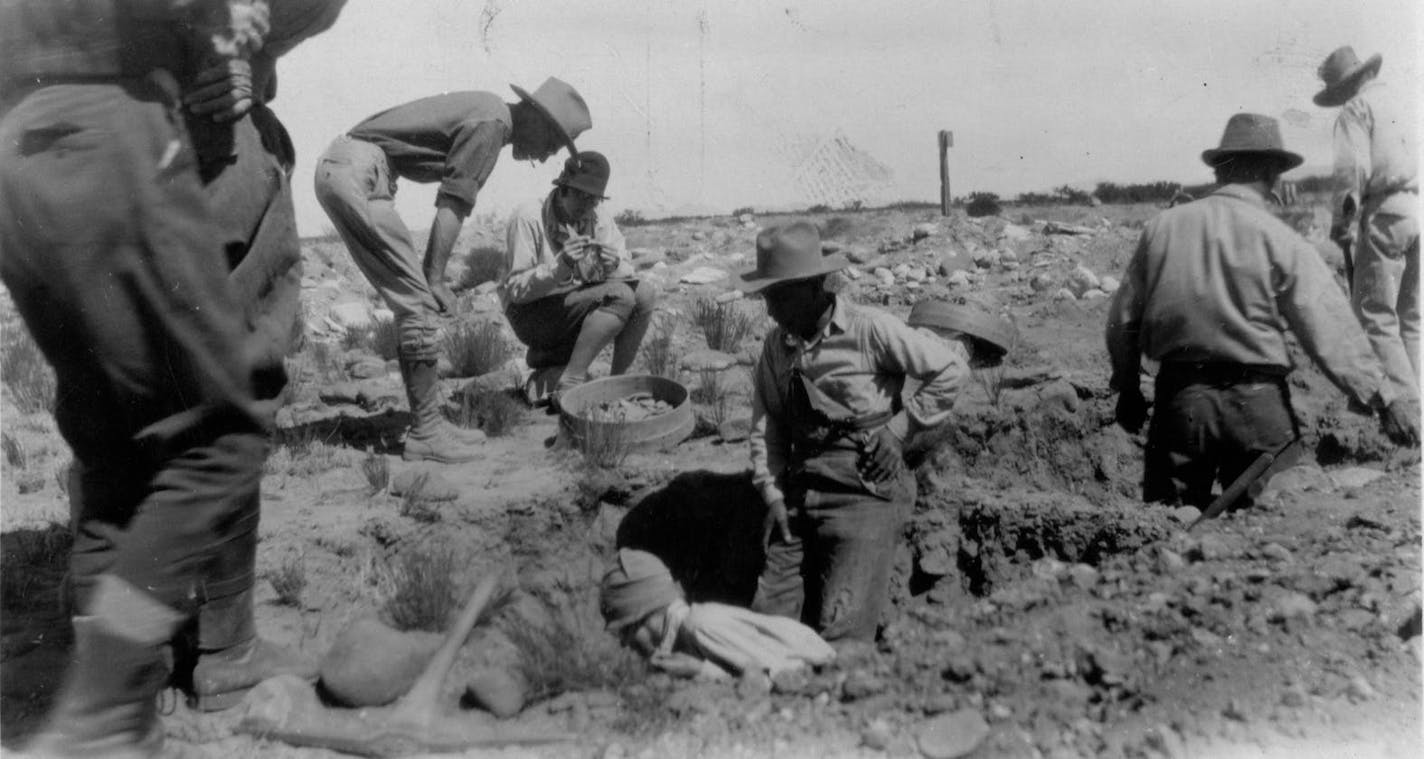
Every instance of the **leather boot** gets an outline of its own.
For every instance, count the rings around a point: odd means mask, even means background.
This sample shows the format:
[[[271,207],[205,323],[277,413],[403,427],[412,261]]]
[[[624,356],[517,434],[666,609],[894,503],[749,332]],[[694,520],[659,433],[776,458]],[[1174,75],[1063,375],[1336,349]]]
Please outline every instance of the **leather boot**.
[[[412,422],[406,437],[402,457],[406,461],[434,461],[440,463],[463,463],[475,460],[481,453],[476,446],[464,441],[453,432],[454,428],[442,415],[436,362],[432,360],[415,360],[401,357],[402,372],[404,376],[411,410]]]
[[[250,588],[234,596],[207,603],[200,608],[198,623],[197,658],[192,670],[189,705],[202,711],[218,711],[238,705],[249,690],[266,679],[280,675],[293,675],[314,682],[319,671],[316,662],[297,651],[274,644],[256,635],[253,611],[253,592]]]
[[[159,755],[164,743],[164,730],[157,712],[157,696],[166,683],[168,672],[158,642],[132,640],[109,630],[99,616],[74,617],[75,644],[73,659],[56,704],[44,726],[24,750],[29,756],[68,758],[148,759]]]

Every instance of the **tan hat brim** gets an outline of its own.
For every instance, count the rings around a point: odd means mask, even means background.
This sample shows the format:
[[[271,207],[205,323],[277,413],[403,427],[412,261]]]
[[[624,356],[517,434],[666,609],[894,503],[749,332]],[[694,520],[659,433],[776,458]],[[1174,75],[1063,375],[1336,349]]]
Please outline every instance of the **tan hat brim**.
[[[758,277],[756,268],[740,274],[741,282],[737,284],[737,288],[745,293],[755,293],[777,283],[805,280],[835,272],[848,267],[851,261],[841,254],[832,254],[823,257],[820,264],[822,268],[818,271],[778,277]]]
[[[1333,107],[1345,104],[1355,93],[1359,85],[1359,79],[1367,73],[1377,74],[1382,65],[1382,54],[1376,54],[1349,71],[1338,81],[1331,85],[1327,86],[1314,96],[1313,101],[1319,107]]]
[[[556,134],[561,140],[571,156],[577,155],[577,150],[572,136],[567,133],[563,126],[544,105],[537,100],[526,90],[511,83],[510,88],[525,102],[532,106],[543,115],[546,121],[554,130]]]

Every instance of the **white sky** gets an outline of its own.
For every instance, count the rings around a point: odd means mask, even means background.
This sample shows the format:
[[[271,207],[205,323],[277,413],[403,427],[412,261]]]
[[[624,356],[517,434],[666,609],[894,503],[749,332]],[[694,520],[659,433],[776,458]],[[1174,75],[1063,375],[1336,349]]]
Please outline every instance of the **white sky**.
[[[613,168],[608,209],[636,208],[648,215],[694,211],[725,212],[736,206],[804,206],[808,199],[791,182],[793,145],[840,135],[894,171],[894,197],[930,201],[938,199],[937,131],[953,130],[952,192],[991,191],[1007,196],[1069,184],[1090,188],[1096,181],[1210,181],[1198,153],[1217,144],[1227,117],[1241,110],[1281,117],[1286,146],[1306,156],[1305,173],[1328,168],[1333,111],[1313,106],[1317,65],[1336,45],[1351,44],[1360,56],[1384,55],[1381,78],[1418,91],[1422,13],[1418,0],[788,0],[776,4],[740,0],[351,0],[334,27],[282,59],[276,110],[291,131],[299,156],[294,183],[300,231],[310,236],[330,229],[310,189],[314,162],[333,138],[375,111],[441,91],[489,90],[514,101],[509,82],[532,90],[549,74],[573,83],[591,105],[594,127],[578,144],[608,154]],[[475,211],[503,213],[517,203],[541,196],[560,167],[559,157],[539,167],[515,161],[506,149]],[[402,181],[397,204],[411,229],[424,230],[432,218],[433,188]]]

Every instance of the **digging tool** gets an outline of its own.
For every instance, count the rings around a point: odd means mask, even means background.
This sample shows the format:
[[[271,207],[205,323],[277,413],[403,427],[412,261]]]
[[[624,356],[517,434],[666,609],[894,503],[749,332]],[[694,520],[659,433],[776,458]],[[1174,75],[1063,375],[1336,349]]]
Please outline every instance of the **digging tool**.
[[[1204,521],[1216,517],[1236,502],[1252,484],[1262,477],[1272,466],[1277,461],[1283,458],[1288,449],[1299,442],[1299,438],[1295,437],[1273,450],[1263,453],[1226,488],[1187,528],[1188,533]]]
[[[312,685],[296,677],[286,676],[266,680],[247,696],[247,711],[236,729],[240,732],[297,746],[317,747],[361,756],[396,757],[419,753],[457,752],[476,747],[547,744],[573,740],[573,735],[505,726],[478,715],[446,715],[438,704],[442,686],[460,649],[495,592],[499,575],[491,575],[478,584],[444,641],[408,692],[391,706],[360,709],[331,708],[321,703]]]

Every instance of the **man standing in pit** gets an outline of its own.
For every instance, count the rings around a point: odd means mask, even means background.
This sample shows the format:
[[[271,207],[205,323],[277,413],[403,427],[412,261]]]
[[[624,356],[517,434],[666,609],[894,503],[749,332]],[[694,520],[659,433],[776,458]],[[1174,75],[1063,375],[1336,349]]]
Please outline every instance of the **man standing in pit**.
[[[766,559],[752,608],[756,611],[801,619],[829,641],[874,641],[886,603],[895,548],[916,499],[916,480],[903,461],[902,444],[911,434],[944,422],[969,371],[965,355],[934,335],[911,328],[890,314],[854,303],[827,288],[827,275],[849,264],[841,255],[823,256],[818,228],[805,221],[767,229],[757,236],[757,268],[742,275],[742,290],[763,294],[769,315],[778,325],[765,337],[763,353],[755,370],[750,445],[753,480],[767,508],[764,532]],[[914,393],[902,394],[908,379],[918,383]]]
[[[1379,414],[1383,430],[1397,444],[1418,444],[1417,408],[1387,381],[1344,297],[1314,247],[1267,209],[1280,175],[1303,162],[1300,155],[1284,150],[1277,121],[1266,116],[1239,112],[1228,121],[1219,147],[1202,152],[1202,160],[1214,170],[1220,187],[1204,198],[1161,212],[1148,222],[1109,310],[1105,341],[1112,361],[1111,387],[1119,393],[1116,417],[1122,428],[1135,433],[1146,419],[1147,405],[1139,384],[1141,356],[1159,361],[1153,417],[1145,455],[1143,499],[1150,502],[1183,503],[1203,509],[1212,499],[1213,482],[1229,485],[1262,454],[1281,450],[1299,434],[1285,380],[1292,368],[1284,333],[1289,328],[1328,378],[1355,402]]]
[[[514,158],[544,161],[563,147],[576,156],[574,139],[592,125],[585,99],[568,84],[551,77],[532,93],[513,85],[520,102],[511,105],[489,92],[454,92],[420,99],[373,115],[336,140],[319,160],[315,183],[317,196],[360,268],[394,313],[400,335],[399,360],[413,418],[404,446],[403,459],[464,463],[477,457],[481,435],[466,436],[442,417],[436,366],[438,314],[452,310],[455,298],[444,281],[446,264],[461,227],[506,144],[511,145]],[[393,201],[398,177],[424,183],[439,182],[436,212],[423,262],[418,259],[407,227],[396,212]]]

